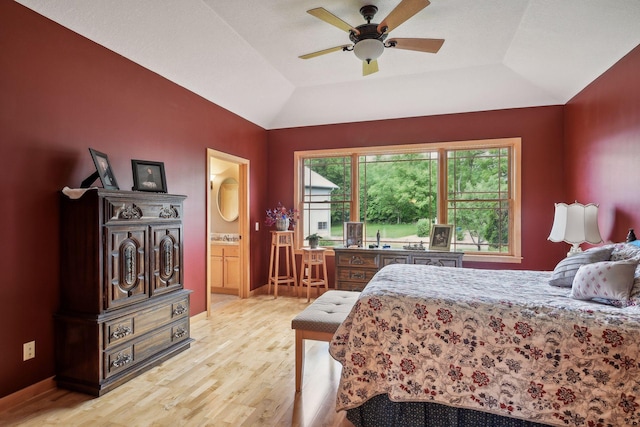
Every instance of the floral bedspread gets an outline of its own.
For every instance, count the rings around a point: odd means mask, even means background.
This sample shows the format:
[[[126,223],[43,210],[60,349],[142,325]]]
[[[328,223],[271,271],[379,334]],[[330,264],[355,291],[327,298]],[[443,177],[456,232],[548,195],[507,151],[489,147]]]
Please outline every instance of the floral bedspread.
[[[547,284],[552,272],[468,269],[412,265],[391,265],[381,269],[364,290],[350,314],[336,332],[330,346],[330,352],[343,366],[337,397],[337,410],[351,409],[379,394],[387,394],[392,401],[428,401],[560,426],[615,426],[640,425],[640,309],[636,306],[620,308],[594,302],[574,300],[568,297],[570,289],[553,287]]]

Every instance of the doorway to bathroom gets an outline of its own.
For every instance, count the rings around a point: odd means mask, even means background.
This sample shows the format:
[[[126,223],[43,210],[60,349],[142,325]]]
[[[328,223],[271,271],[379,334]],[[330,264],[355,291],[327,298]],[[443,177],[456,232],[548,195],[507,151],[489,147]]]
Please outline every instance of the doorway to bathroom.
[[[249,160],[211,149],[207,149],[207,156],[207,291],[207,314],[211,314],[212,301],[215,301],[226,295],[244,298],[249,295],[250,272],[249,265],[249,193],[248,189],[249,175]]]

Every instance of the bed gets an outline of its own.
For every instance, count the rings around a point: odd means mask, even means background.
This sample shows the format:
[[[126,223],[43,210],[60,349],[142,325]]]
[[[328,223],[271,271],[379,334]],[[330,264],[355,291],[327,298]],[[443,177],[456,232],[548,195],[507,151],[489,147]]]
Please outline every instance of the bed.
[[[559,264],[554,271],[487,270],[410,265],[390,265],[380,270],[364,289],[351,312],[336,332],[330,344],[330,354],[343,365],[337,396],[337,410],[346,410],[348,419],[358,426],[412,425],[447,426],[532,426],[541,425],[601,427],[608,426],[640,425],[640,299],[639,246],[617,244],[595,248],[580,255],[585,262],[569,267]]]

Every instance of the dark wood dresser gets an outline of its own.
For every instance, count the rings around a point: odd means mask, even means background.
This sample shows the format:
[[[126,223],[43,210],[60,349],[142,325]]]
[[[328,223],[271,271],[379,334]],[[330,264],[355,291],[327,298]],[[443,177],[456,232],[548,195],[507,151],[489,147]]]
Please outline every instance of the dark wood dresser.
[[[336,289],[356,291],[361,291],[380,268],[391,264],[416,264],[455,267],[462,267],[463,253],[458,252],[417,251],[398,249],[368,249],[334,248],[335,258],[335,277]]]
[[[61,286],[60,310],[56,315],[56,379],[58,386],[99,396],[111,390],[165,360],[190,347],[189,308],[190,291],[183,289],[183,196],[153,193],[92,189],[76,200],[61,194],[60,232],[61,248],[60,278]]]

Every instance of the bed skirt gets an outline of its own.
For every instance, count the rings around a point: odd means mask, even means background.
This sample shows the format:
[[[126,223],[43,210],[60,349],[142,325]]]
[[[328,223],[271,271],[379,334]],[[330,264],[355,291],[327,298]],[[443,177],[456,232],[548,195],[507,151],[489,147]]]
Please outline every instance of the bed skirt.
[[[394,402],[389,400],[387,395],[378,395],[356,408],[347,410],[347,419],[357,427],[393,427],[397,426],[410,427],[533,427],[544,427],[548,425],[473,410],[457,408],[430,402]]]

